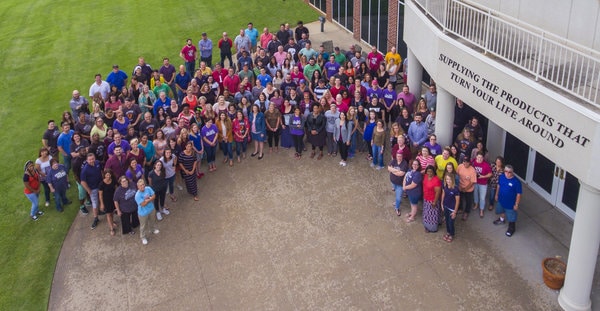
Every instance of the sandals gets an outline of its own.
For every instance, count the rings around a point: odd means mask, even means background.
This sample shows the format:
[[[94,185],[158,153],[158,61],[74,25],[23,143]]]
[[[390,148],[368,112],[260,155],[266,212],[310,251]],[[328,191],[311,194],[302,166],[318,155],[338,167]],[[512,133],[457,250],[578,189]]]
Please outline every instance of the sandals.
[[[453,237],[451,235],[447,234],[443,236],[443,240],[449,243],[451,243],[453,241]]]
[[[323,153],[322,152],[318,155],[317,160],[321,160],[323,157]]]
[[[396,212],[397,216],[401,216],[401,213],[399,209],[397,209]]]
[[[310,155],[310,158],[314,158],[316,153],[314,152],[316,151],[312,151]]]
[[[492,211],[494,208],[494,207],[490,205],[488,208],[488,211]]]
[[[406,223],[411,223],[415,221],[415,218],[409,215],[408,215],[406,219],[405,220]]]
[[[176,197],[171,195],[170,198],[172,202],[177,202],[177,198]]]
[[[468,219],[469,214],[467,213],[463,213],[462,220],[465,221]]]

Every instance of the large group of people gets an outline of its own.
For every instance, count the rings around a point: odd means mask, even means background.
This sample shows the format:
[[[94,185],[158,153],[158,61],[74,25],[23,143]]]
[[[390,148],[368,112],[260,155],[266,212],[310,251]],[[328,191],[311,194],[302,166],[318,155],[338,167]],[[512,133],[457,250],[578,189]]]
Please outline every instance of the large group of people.
[[[424,96],[414,95],[405,84],[407,65],[393,47],[384,55],[374,47],[367,54],[353,44],[346,52],[337,47],[329,54],[323,46],[313,49],[308,29],[300,21],[294,30],[284,23],[275,34],[265,27],[260,35],[251,22],[232,40],[225,31],[215,44],[205,32],[196,46],[189,38],[179,53],[183,63],[176,69],[165,56],[159,69],[154,69],[140,56],[130,75],[114,65],[104,81],[99,73],[89,89],[89,99],[74,89],[69,106],[58,121],[49,119],[37,160],[26,162],[24,175],[25,193],[32,203],[30,216],[34,221],[43,214],[39,209],[38,197],[43,188],[45,206],[49,206],[52,193],[57,212],[72,203],[67,197],[71,170],[78,194],[78,203],[82,214],[93,213],[92,230],[98,226],[100,214],[105,214],[109,233],[114,236],[117,227],[112,215],[120,216],[122,234],[133,234],[138,225],[143,245],[148,243],[148,233],[159,233],[155,223],[171,213],[169,206],[178,200],[174,190],[185,188],[195,201],[199,201],[197,180],[205,176],[200,167],[204,160],[210,173],[217,170],[216,154],[222,152],[222,165],[233,166],[247,160],[247,150],[251,148],[250,156],[260,160],[265,156],[265,141],[271,154],[283,148],[293,150],[295,159],[300,161],[306,151],[311,159],[322,160],[326,149],[328,158],[340,156],[339,166],[346,167],[360,152],[377,171],[387,166],[396,197],[394,207],[399,217],[403,194],[409,199],[411,208],[406,218],[407,223],[415,221],[419,202],[423,201],[423,223],[427,232],[435,232],[445,217],[448,232],[443,238],[450,243],[454,236],[454,220],[460,207],[465,221],[474,207],[482,218],[487,204],[491,211],[496,197],[497,225],[509,221],[508,235],[513,235],[520,196],[520,185],[500,156],[489,166],[480,121],[459,99],[455,111],[455,144],[443,148],[435,141],[436,91],[433,84]],[[220,53],[220,60],[213,65],[213,51],[216,47]]]

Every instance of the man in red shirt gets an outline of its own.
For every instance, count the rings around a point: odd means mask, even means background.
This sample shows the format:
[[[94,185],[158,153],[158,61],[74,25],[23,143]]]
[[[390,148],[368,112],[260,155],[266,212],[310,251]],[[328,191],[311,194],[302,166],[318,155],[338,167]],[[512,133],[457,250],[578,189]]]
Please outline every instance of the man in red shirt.
[[[228,74],[224,79],[223,82],[223,87],[229,90],[229,92],[234,94],[238,92],[239,90],[240,79],[238,75],[236,75],[234,69],[229,67]]]
[[[186,41],[186,44],[182,49],[180,53],[180,57],[185,61],[186,72],[191,73],[195,72],[195,63],[198,55],[197,50],[197,49],[194,44],[193,46],[192,40],[188,38]]]
[[[219,83],[220,93],[222,93],[224,89],[223,83],[228,74],[228,70],[222,67],[220,63],[217,63],[212,73],[213,78],[215,82]]]
[[[372,51],[368,54],[367,59],[367,63],[372,76],[376,76],[377,71],[379,67],[379,66],[384,60],[383,56],[377,51],[377,47],[376,46],[372,46]]]

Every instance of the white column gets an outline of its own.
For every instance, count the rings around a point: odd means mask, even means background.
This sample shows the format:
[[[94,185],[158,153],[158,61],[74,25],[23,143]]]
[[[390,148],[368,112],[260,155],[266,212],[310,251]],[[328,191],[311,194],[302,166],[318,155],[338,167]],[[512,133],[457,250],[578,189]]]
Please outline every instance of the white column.
[[[437,95],[436,118],[435,133],[437,137],[437,142],[442,146],[448,146],[452,143],[453,139],[452,135],[453,131],[454,115],[455,101],[455,97],[444,89],[441,85],[437,85]]]
[[[409,87],[411,93],[413,93],[417,98],[421,98],[421,92],[423,71],[423,67],[409,47],[407,51],[408,64],[408,68],[407,75],[408,81],[407,83]]]
[[[490,160],[493,161],[497,156],[505,154],[504,153],[505,137],[504,132],[505,134],[505,130],[490,120],[488,121],[487,140],[486,146],[489,152],[490,156]]]
[[[586,184],[580,182],[580,188],[569,253],[565,282],[564,286],[560,292],[558,299],[559,303],[564,310],[570,311],[591,310],[591,302],[590,298],[591,290],[600,242],[600,207],[598,203],[600,200],[600,190],[593,188]]]

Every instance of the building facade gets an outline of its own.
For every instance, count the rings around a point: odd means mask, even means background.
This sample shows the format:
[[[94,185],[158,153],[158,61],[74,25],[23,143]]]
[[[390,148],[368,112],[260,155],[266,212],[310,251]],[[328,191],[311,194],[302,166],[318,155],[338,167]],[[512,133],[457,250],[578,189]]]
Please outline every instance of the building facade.
[[[600,171],[596,165],[600,160],[600,3],[586,0],[549,1],[533,0],[478,0],[474,1],[444,0],[306,0],[324,13],[328,19],[352,31],[354,38],[376,46],[383,52],[395,45],[403,57],[408,58],[408,84],[412,90],[421,90],[424,75],[435,81],[438,93],[436,133],[441,143],[450,144],[453,140],[454,109],[457,99],[462,100],[487,120],[486,133],[487,146],[491,155],[503,155],[525,184],[574,221],[565,284],[559,295],[559,303],[566,310],[591,310],[590,296],[600,243]]]

